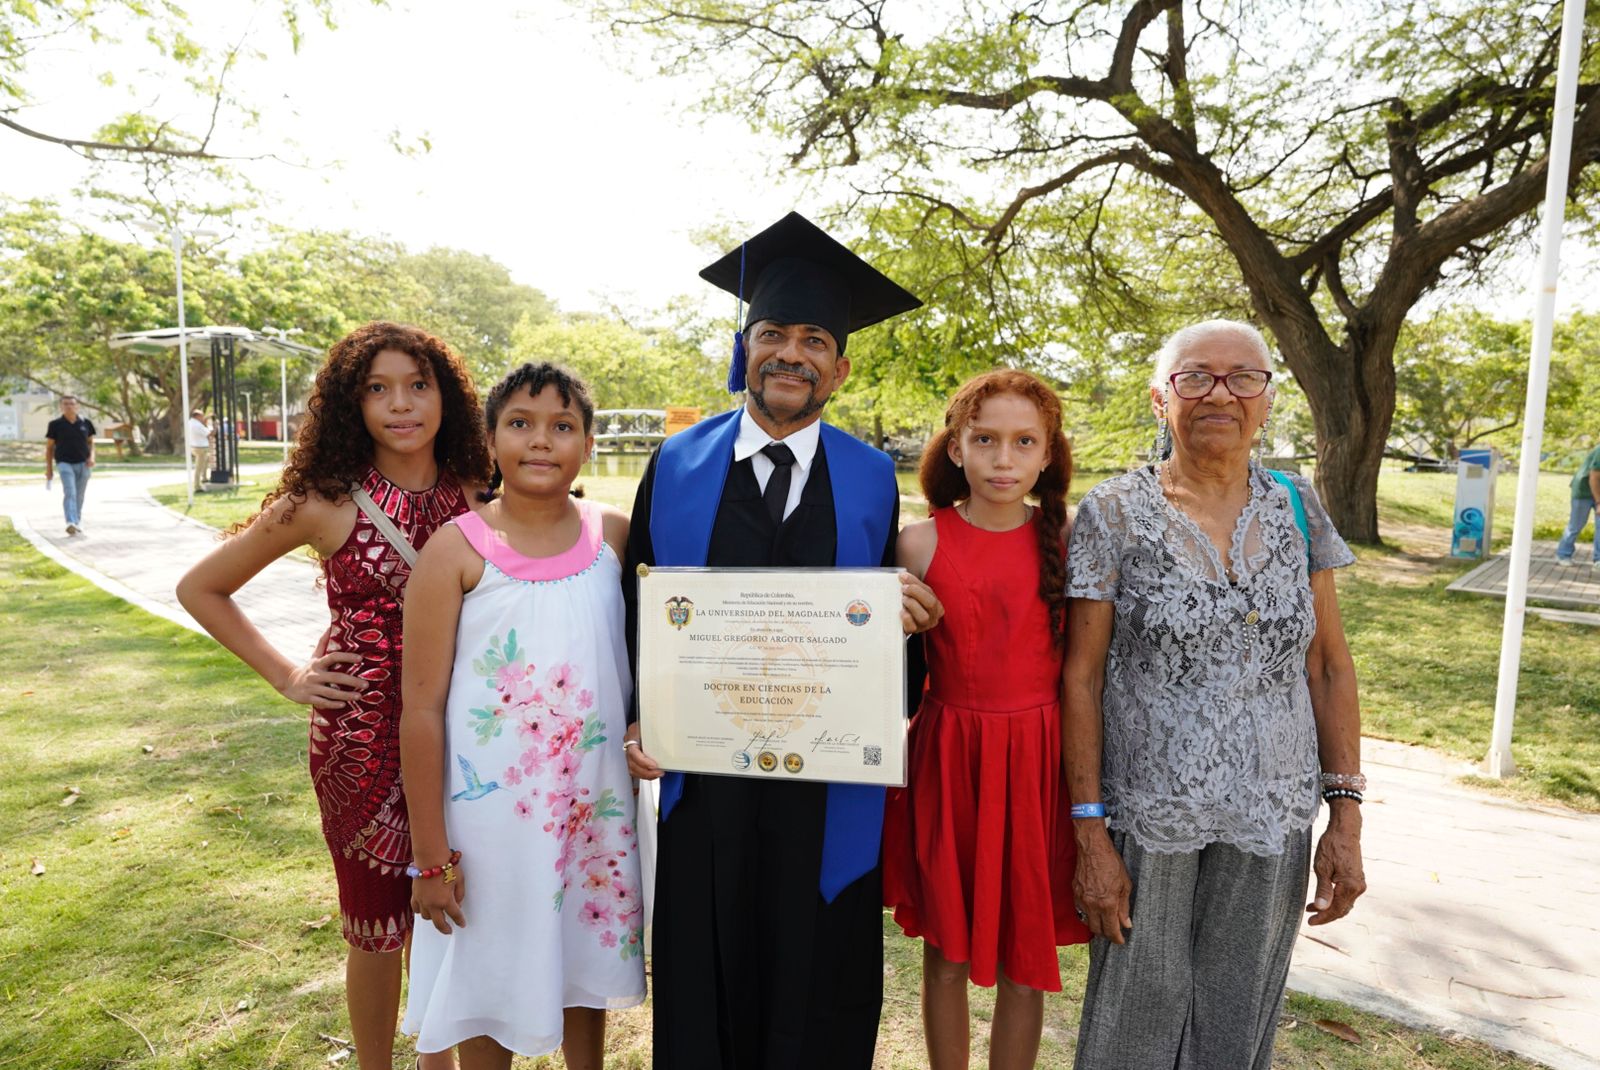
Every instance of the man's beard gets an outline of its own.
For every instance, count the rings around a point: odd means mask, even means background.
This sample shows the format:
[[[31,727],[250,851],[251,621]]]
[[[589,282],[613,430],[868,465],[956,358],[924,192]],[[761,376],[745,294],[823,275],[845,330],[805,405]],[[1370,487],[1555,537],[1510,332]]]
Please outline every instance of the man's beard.
[[[773,412],[766,403],[763,391],[752,385],[749,389],[749,394],[758,411],[779,427],[804,422],[825,408],[827,397],[818,399],[816,395],[818,380],[815,373],[808,368],[787,366],[777,361],[769,361],[758,369],[757,382],[761,382],[765,375],[772,373],[796,374],[809,380],[811,387],[811,392],[806,403],[792,414],[781,416]]]

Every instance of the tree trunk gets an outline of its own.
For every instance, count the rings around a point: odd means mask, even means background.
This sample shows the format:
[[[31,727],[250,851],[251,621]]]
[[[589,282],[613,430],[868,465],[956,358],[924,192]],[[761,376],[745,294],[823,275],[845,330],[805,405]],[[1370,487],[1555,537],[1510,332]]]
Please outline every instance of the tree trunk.
[[[1351,331],[1338,361],[1323,365],[1324,376],[1298,378],[1309,400],[1317,435],[1316,491],[1342,537],[1349,542],[1375,544],[1380,542],[1377,508],[1377,480],[1391,429],[1396,393],[1393,359],[1394,334],[1384,330],[1377,339],[1357,329]]]

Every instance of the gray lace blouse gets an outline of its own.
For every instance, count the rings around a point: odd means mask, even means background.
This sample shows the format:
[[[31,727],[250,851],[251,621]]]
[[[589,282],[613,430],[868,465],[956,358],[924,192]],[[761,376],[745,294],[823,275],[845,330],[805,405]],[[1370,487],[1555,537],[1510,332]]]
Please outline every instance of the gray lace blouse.
[[[1308,574],[1355,561],[1307,481],[1295,475],[1307,517],[1310,545],[1297,527],[1288,491],[1252,462],[1249,501],[1238,519],[1229,553],[1232,575],[1198,525],[1163,496],[1153,466],[1104,481],[1082,498],[1075,515],[1068,555],[1068,596],[1116,603],[1104,677],[1102,790],[1110,826],[1131,834],[1147,850],[1169,853],[1193,851],[1219,841],[1258,855],[1281,854],[1288,833],[1310,827],[1320,806],[1318,744],[1305,674],[1306,655],[1317,625]]]

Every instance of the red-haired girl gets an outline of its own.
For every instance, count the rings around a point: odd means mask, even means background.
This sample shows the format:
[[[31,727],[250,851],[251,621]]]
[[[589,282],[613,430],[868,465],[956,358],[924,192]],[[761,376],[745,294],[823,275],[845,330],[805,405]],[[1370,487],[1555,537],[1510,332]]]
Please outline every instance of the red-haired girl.
[[[207,631],[291,701],[311,706],[310,772],[337,881],[343,934],[347,943],[346,996],[358,1061],[365,1070],[390,1068],[401,986],[401,955],[411,930],[411,842],[400,773],[401,605],[414,554],[444,522],[465,512],[491,474],[479,401],[464,364],[445,342],[414,327],[376,321],[357,329],[334,345],[318,375],[293,455],[259,512],[184,576],[177,589],[180,602]],[[301,546],[310,546],[322,560],[332,624],[317,652],[303,665],[274,648],[243,613],[231,596],[266,565]],[[448,1052],[434,1066],[451,1065]]]
[[[1087,941],[1090,934],[1073,913],[1073,849],[1061,760],[1059,685],[1064,646],[1066,495],[1072,467],[1059,399],[1044,382],[1022,371],[996,369],[963,384],[946,408],[945,425],[923,451],[920,479],[932,516],[903,528],[897,543],[897,562],[930,585],[946,608],[943,624],[925,635],[930,680],[910,729],[908,787],[890,793],[885,822],[884,900],[907,935],[924,938],[923,1019],[932,1070],[967,1067],[971,1053],[967,982],[998,987],[988,1064],[996,1070],[1034,1066],[1042,1032],[1043,992],[1061,990],[1056,946]]]

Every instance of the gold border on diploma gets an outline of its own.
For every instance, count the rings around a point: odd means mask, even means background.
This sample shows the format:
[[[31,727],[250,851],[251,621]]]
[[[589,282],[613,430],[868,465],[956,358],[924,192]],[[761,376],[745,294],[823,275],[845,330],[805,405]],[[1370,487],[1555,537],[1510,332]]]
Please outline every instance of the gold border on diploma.
[[[665,769],[786,781],[809,780],[901,786],[906,778],[906,704],[900,583],[895,569],[785,569],[639,568],[638,691],[643,749]]]

